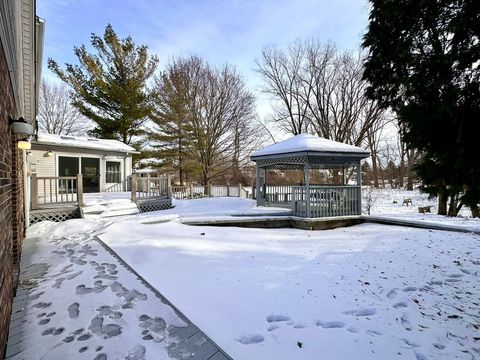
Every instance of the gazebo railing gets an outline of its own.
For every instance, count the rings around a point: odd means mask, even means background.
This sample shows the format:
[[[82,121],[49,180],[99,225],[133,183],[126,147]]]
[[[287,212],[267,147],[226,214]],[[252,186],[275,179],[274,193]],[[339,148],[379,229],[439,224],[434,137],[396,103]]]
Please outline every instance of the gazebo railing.
[[[269,185],[264,187],[265,197],[265,205],[267,206],[286,207],[290,207],[292,203],[292,185]]]
[[[306,186],[292,186],[292,210],[294,216],[305,217],[331,217],[338,216],[361,215],[361,200],[360,195],[361,187],[348,185],[344,186],[318,186],[314,185],[309,187],[309,194]]]

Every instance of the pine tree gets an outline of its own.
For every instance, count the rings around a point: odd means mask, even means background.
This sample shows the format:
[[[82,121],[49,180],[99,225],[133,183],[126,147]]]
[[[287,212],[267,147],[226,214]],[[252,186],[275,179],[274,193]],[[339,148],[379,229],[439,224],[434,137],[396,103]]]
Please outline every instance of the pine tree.
[[[110,24],[106,27],[103,38],[92,33],[91,44],[96,53],[89,53],[84,44],[73,49],[80,65],[67,64],[64,70],[52,59],[48,59],[48,66],[55,74],[72,88],[73,94],[73,105],[85,116],[93,121],[97,126],[88,133],[92,136],[119,140],[129,144],[137,140],[139,135],[143,133],[142,126],[148,118],[152,112],[151,95],[146,86],[147,82],[152,76],[158,64],[158,59],[154,56],[148,56],[147,46],[137,46],[130,36],[121,40]]]
[[[148,134],[153,146],[156,150],[156,156],[163,160],[163,165],[177,172],[180,184],[183,185],[187,178],[187,174],[195,172],[195,168],[188,157],[192,139],[191,129],[189,125],[186,94],[188,93],[188,80],[185,73],[176,62],[172,62],[164,72],[159,77],[155,79],[154,96],[154,110],[150,118],[154,122],[155,126]]]
[[[439,213],[446,214],[448,197],[455,200],[462,191],[460,202],[470,207],[473,215],[478,215],[478,205],[480,201],[480,168],[478,164],[480,149],[477,138],[480,115],[480,69],[478,65],[480,58],[480,9],[476,0],[425,0],[399,0],[393,1],[371,0],[372,8],[370,13],[368,30],[364,37],[363,45],[369,51],[365,65],[364,78],[369,82],[368,95],[381,103],[384,108],[389,107],[395,111],[404,130],[403,137],[408,146],[419,150],[422,158],[416,170],[423,182],[425,192],[439,197]]]

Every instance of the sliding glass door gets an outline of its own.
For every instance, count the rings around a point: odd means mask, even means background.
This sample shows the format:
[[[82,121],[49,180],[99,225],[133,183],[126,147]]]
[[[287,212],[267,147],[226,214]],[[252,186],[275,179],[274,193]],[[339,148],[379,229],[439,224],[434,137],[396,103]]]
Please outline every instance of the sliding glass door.
[[[85,193],[92,192],[100,192],[100,158],[95,158],[81,157],[81,172],[83,176],[83,189]]]

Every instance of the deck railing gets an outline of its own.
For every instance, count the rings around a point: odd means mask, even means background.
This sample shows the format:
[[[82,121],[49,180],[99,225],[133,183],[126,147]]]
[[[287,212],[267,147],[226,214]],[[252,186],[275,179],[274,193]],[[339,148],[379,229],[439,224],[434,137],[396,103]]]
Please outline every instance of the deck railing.
[[[34,210],[44,207],[52,207],[56,205],[61,205],[76,204],[79,206],[83,206],[83,188],[82,175],[54,177],[39,177],[35,174],[32,174],[30,179],[31,203],[31,209]]]
[[[131,176],[127,176],[124,180],[119,183],[112,185],[105,189],[105,192],[123,192],[130,191],[131,189]]]
[[[171,198],[171,185],[170,176],[162,177],[139,177],[133,173],[131,183],[131,197],[132,201],[151,199],[164,199]]]
[[[292,209],[294,216],[305,217],[326,217],[339,216],[360,215],[361,211],[360,186],[310,186],[308,194],[306,186],[292,186],[292,192],[293,196]]]

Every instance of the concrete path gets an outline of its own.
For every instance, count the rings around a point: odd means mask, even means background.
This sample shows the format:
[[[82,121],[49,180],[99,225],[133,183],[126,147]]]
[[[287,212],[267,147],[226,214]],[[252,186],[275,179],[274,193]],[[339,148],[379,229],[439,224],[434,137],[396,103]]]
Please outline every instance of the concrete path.
[[[21,266],[20,283],[13,305],[6,359],[49,359],[88,359],[93,360],[124,359],[128,360],[161,359],[227,360],[231,358],[159,293],[140,277],[108,248],[96,238],[94,231],[86,231],[65,236],[43,236],[27,238],[24,244]],[[161,264],[159,264],[159,276],[161,276]]]

